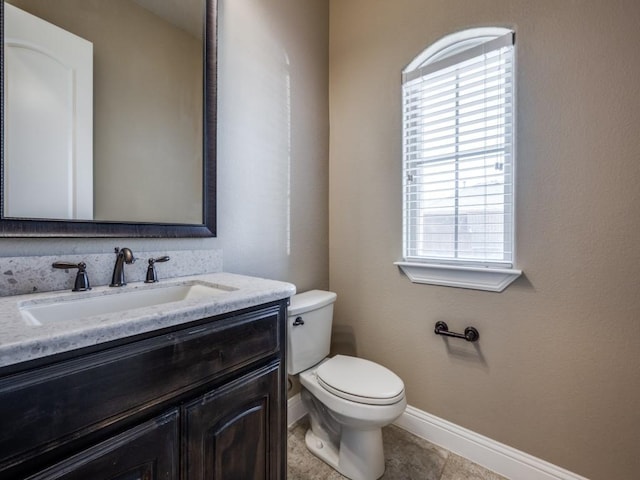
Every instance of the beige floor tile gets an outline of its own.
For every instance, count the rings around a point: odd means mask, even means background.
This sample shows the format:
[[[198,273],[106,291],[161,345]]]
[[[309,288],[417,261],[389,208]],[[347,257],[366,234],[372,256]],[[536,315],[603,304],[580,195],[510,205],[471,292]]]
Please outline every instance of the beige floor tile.
[[[446,462],[448,453],[447,451],[407,432],[395,426],[388,426],[383,429],[383,436],[386,470],[382,478],[386,480],[414,479],[427,480],[439,480],[442,471]]]
[[[509,480],[478,465],[473,463],[466,459],[457,455],[450,453],[444,468],[442,475],[441,480]]]
[[[508,480],[444,449],[394,426],[388,426],[383,429],[383,436],[386,469],[382,479],[387,480]],[[303,419],[299,424],[291,428],[288,433],[288,480],[344,480],[344,477],[309,452],[306,447],[304,437],[309,424]]]

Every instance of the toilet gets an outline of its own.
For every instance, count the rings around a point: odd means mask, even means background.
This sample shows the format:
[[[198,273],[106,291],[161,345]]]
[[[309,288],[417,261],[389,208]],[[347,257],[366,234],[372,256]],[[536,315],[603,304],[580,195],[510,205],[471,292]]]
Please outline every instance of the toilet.
[[[401,379],[390,370],[374,362],[350,356],[340,355],[329,357],[334,302],[338,296],[333,292],[313,290],[292,296],[288,313],[287,368],[290,375],[298,374],[302,388],[301,396],[310,418],[310,429],[306,432],[305,443],[311,452],[343,475],[353,480],[373,480],[382,476],[385,469],[381,428],[393,422],[404,412],[406,405],[404,385]]]

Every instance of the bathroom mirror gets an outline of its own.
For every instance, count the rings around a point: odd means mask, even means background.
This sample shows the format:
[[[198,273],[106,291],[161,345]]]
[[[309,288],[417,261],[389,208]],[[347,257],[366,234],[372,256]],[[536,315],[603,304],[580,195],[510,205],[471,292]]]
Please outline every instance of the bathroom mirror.
[[[2,154],[0,192],[0,237],[193,237],[216,236],[216,0],[9,0],[1,5],[2,67]],[[65,45],[64,54],[53,50],[53,46]]]

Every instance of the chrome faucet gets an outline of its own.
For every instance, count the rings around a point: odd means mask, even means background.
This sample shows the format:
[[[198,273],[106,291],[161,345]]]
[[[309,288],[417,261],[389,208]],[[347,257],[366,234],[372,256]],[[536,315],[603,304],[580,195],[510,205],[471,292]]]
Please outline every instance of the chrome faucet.
[[[124,248],[120,249],[117,246],[115,249],[116,256],[117,255],[111,282],[110,287],[120,287],[126,285],[125,277],[124,272],[124,264],[133,264],[135,261],[132,251],[128,248]]]

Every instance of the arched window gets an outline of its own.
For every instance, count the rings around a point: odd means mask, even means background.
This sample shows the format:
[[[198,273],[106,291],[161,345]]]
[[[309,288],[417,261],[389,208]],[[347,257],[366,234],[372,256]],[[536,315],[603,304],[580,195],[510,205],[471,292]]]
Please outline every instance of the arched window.
[[[407,66],[402,75],[403,124],[403,261],[399,265],[430,266],[442,271],[461,269],[467,272],[477,270],[510,271],[517,274],[504,285],[490,290],[502,290],[521,273],[513,269],[515,260],[514,155],[514,81],[514,31],[502,28],[478,28],[463,31],[445,37],[426,49]],[[421,281],[427,283],[460,285],[445,282]]]

